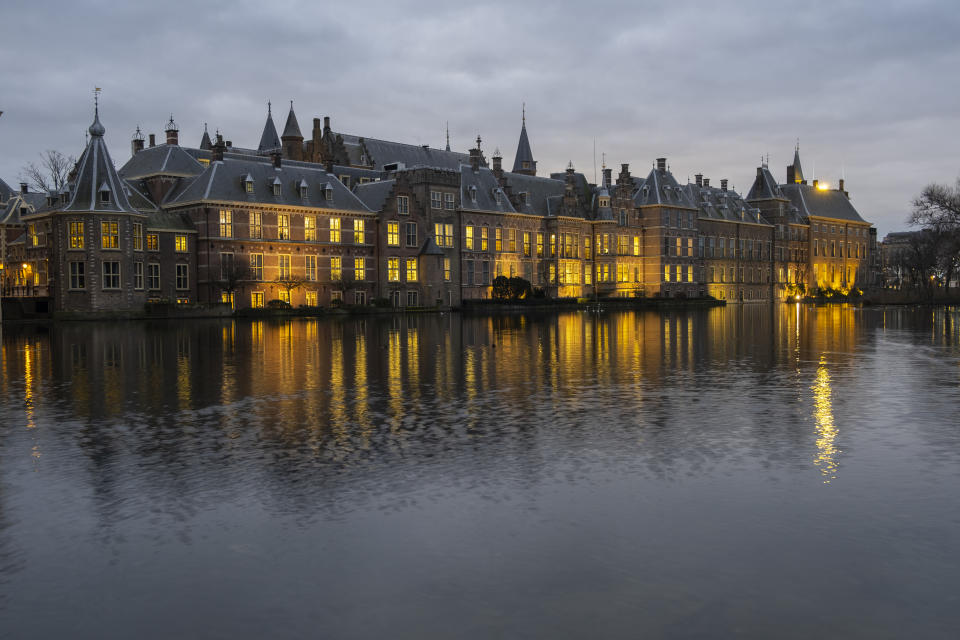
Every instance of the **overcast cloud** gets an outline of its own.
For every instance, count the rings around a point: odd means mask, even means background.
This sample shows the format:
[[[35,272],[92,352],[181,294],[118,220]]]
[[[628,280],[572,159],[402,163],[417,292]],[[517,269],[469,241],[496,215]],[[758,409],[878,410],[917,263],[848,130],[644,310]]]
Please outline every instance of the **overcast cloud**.
[[[487,157],[498,146],[511,167],[519,132],[521,104],[527,102],[528,131],[541,174],[562,170],[569,161],[593,178],[593,146],[614,167],[627,162],[635,174],[646,175],[655,157],[666,156],[679,181],[699,172],[746,192],[764,153],[781,182],[798,137],[805,174],[835,184],[843,171],[855,207],[884,234],[904,227],[912,198],[930,181],[953,183],[960,171],[957,147],[960,95],[960,12],[954,2],[811,2],[784,4],[773,2],[705,3],[519,2],[152,2],[7,2],[0,17],[5,36],[0,40],[0,177],[15,187],[22,166],[48,148],[79,156],[92,115],[92,88],[102,87],[101,114],[114,162],[121,166],[129,156],[129,138],[137,125],[162,139],[164,124],[172,112],[184,144],[198,145],[205,121],[239,146],[257,146],[269,99],[281,129],[291,98],[306,136],[313,117],[331,116],[336,131],[442,147],[448,120],[454,149],[467,150],[479,132]]]

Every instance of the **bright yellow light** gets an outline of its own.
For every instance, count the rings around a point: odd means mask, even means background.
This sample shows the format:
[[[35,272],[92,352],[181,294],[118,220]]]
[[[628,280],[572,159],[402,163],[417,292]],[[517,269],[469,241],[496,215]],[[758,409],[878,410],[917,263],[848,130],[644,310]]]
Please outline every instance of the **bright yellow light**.
[[[818,182],[818,190],[825,191],[830,189],[830,187],[829,183],[820,182],[819,184]]]
[[[801,296],[798,294],[795,295],[795,300],[798,301],[802,300],[801,299]]]
[[[22,266],[23,269],[27,269],[29,268],[29,264],[27,263],[23,263]]]

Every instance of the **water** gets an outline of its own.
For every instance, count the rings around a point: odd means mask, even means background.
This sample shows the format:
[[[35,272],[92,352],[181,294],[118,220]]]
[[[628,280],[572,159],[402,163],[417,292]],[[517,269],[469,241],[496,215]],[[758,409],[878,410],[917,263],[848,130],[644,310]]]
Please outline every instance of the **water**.
[[[441,315],[335,320],[82,324],[3,332],[0,374],[0,636],[14,638],[379,638],[739,637],[954,638],[960,617],[960,313],[954,309],[751,306],[697,312],[585,314],[484,318]]]

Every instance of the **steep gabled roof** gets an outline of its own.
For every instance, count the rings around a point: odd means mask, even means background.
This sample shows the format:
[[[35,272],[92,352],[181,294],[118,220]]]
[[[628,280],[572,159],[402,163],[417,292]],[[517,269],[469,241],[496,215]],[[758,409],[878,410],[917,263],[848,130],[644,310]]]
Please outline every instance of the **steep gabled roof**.
[[[785,195],[798,210],[801,217],[806,218],[814,216],[861,223],[867,223],[856,210],[846,195],[838,190],[822,190],[815,188],[811,185],[793,184],[782,186],[782,190]]]
[[[378,212],[382,210],[385,202],[392,190],[395,184],[395,180],[392,179],[360,184],[354,188],[354,193],[366,207],[373,211]]]
[[[513,172],[518,172],[526,170],[535,170],[535,163],[529,141],[527,131],[525,125],[525,118],[524,116],[513,167]],[[528,168],[524,170],[523,163],[528,163]]]
[[[270,103],[268,101],[268,113],[261,137],[258,147],[258,152],[269,152],[281,148],[281,142],[279,138],[273,121]]]
[[[758,173],[747,195],[746,199],[750,201],[768,199],[781,199],[785,198],[784,194],[769,170],[767,166],[763,166],[758,169]]]
[[[199,149],[208,150],[212,149],[212,143],[208,133],[207,126],[204,122],[204,132],[200,142]]]
[[[5,202],[15,192],[0,178],[0,203]]]
[[[799,144],[795,149],[795,154],[793,163],[794,173],[794,177],[795,181],[800,182],[804,180],[802,169],[799,156]]]
[[[290,108],[283,133],[281,137],[292,137],[303,138],[294,112],[292,99],[290,103]]]
[[[66,211],[85,212],[138,213],[128,200],[122,181],[114,167],[104,140],[105,129],[99,120],[98,110],[95,110],[95,120],[88,130],[91,136],[86,148],[78,161],[76,175],[70,187],[69,202],[59,210]],[[99,196],[99,192],[104,185],[109,190],[110,196],[105,202]]]
[[[679,185],[669,170],[653,168],[634,195],[634,202],[635,206],[656,205],[691,208],[696,208],[695,202],[691,200],[686,190]]]

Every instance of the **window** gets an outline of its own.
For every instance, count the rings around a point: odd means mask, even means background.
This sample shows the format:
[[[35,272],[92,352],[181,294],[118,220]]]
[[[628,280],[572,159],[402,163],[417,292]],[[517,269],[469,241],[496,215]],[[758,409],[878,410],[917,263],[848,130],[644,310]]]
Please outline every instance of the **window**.
[[[137,290],[143,290],[144,286],[144,277],[143,262],[134,262],[134,288]]]
[[[481,284],[484,285],[488,284],[490,280],[490,265],[489,261],[483,261],[481,264]]]
[[[484,251],[484,252],[488,250],[488,227],[484,226],[480,228],[480,251]]]
[[[364,236],[364,220],[360,219],[356,219],[353,221],[354,235],[354,244],[363,244],[365,239]]]
[[[406,291],[406,306],[410,307],[414,307],[418,306],[418,292],[414,290]]]
[[[143,227],[142,223],[133,223],[133,247],[135,251],[143,251]]]
[[[414,222],[409,222],[405,224],[406,238],[406,246],[411,247],[417,247],[417,224]]]
[[[342,278],[342,261],[341,257],[337,256],[332,256],[330,259],[330,275],[331,281],[340,281]]]
[[[101,249],[115,249],[119,248],[119,241],[118,222],[114,221],[103,221],[101,224]]]
[[[176,264],[176,289],[181,290],[185,290],[189,288],[188,265],[184,264]]]
[[[629,236],[623,235],[618,235],[618,241],[617,254],[622,256],[629,255],[630,250],[629,247]]]
[[[498,205],[502,204],[502,189],[498,188],[494,190],[494,195],[497,206]]]
[[[431,204],[431,208],[436,209],[440,209],[442,206],[442,193],[437,191],[430,191]]]
[[[524,232],[522,238],[522,252],[524,256],[529,257],[531,256],[531,234],[528,232]]]
[[[451,210],[455,209],[455,199],[454,194],[450,193],[444,193],[444,209]]]
[[[537,233],[536,238],[536,256],[541,259],[544,255],[544,233]]]
[[[557,246],[556,238],[556,234],[550,234],[549,245],[549,257],[552,258],[556,256],[556,244]]]
[[[664,268],[664,282],[665,282],[669,283],[670,281],[671,272],[670,265],[665,265]]]
[[[283,289],[278,290],[278,299],[289,304],[291,298],[289,290]]]
[[[263,254],[257,253],[251,253],[249,258],[251,278],[258,281],[263,280]]]
[[[312,216],[304,216],[304,237],[305,241],[315,242],[317,238],[317,231],[316,218]]]
[[[316,291],[305,291],[305,305],[309,307],[314,307],[318,306],[318,299]]]
[[[365,257],[356,257],[354,260],[355,281],[363,281],[365,278]]]
[[[258,212],[251,212],[249,215],[249,234],[250,238],[255,238],[257,239],[262,238],[262,213]]]
[[[278,178],[275,178],[272,184],[272,192],[274,196],[281,196],[281,184]]]
[[[406,282],[418,282],[418,271],[417,258],[413,257],[408,257],[405,264],[406,272]]]
[[[466,278],[465,285],[474,285],[474,278],[475,264],[473,260],[467,260],[465,264],[466,264]]]
[[[151,263],[147,265],[147,286],[149,290],[160,290],[160,265],[157,263]]]
[[[453,225],[449,224],[435,223],[435,239],[438,247],[453,247]]]
[[[401,215],[409,215],[409,196],[397,196],[396,200],[397,208],[397,213]]]
[[[512,228],[507,230],[508,244],[508,252],[517,252],[517,230]]]
[[[465,250],[474,250],[474,227],[469,225],[465,226],[464,247]]]
[[[251,176],[248,173],[243,180],[244,188],[246,193],[253,193],[254,189],[254,182]]]
[[[682,238],[678,237],[675,240],[675,251],[674,255],[678,257],[683,256],[683,245]]]
[[[388,281],[393,282],[399,282],[400,278],[399,273],[399,258],[395,257],[389,257],[387,261]]]
[[[103,289],[120,289],[120,261],[105,261],[102,263],[103,271],[103,276],[102,285]]]
[[[687,250],[686,257],[694,257],[694,239],[690,236],[687,240]]]
[[[366,296],[364,291],[355,291],[355,304],[361,306],[366,304]]]
[[[220,262],[220,280],[226,283],[232,279],[234,274],[234,254],[229,252],[224,252],[219,254]]]
[[[277,219],[277,238],[281,240],[290,240],[290,230],[289,215],[285,214],[278,214]]]
[[[264,308],[264,293],[259,291],[251,292],[251,308]]]
[[[313,255],[307,255],[305,258],[305,276],[308,281],[317,281],[317,256]],[[316,305],[307,305],[311,307]]]
[[[592,245],[590,236],[586,235],[584,238],[584,259],[589,260],[591,259],[591,255]]]
[[[175,237],[175,252],[188,252],[187,236],[178,233]]]
[[[69,224],[69,249],[83,249],[85,244],[84,239],[84,232],[83,223],[78,221],[71,221]]]
[[[69,285],[70,289],[85,289],[85,263],[81,262],[70,262],[69,265]]]
[[[288,280],[291,276],[291,256],[288,254],[280,254],[278,257],[278,270],[277,277],[281,280]]]
[[[444,281],[449,282],[451,281],[451,258],[444,258],[443,263]]]
[[[387,222],[387,246],[399,246],[399,222]]]
[[[687,282],[693,282],[694,280],[694,268],[692,265],[688,265],[687,270]]]
[[[341,222],[340,218],[330,218],[329,243],[341,243]]]
[[[232,210],[219,210],[219,221],[220,237],[227,238],[233,237],[232,216]]]
[[[110,203],[110,191],[105,182],[100,188],[99,193],[99,199],[101,203]]]

